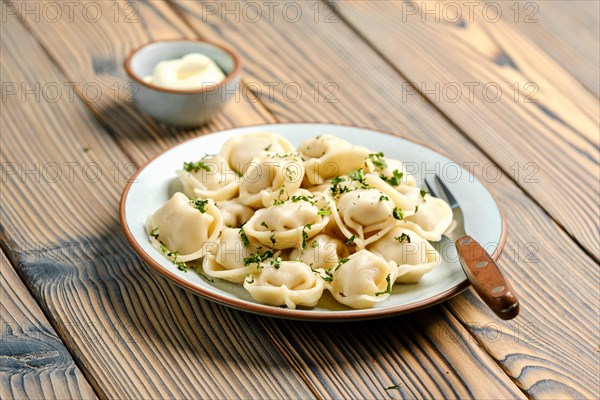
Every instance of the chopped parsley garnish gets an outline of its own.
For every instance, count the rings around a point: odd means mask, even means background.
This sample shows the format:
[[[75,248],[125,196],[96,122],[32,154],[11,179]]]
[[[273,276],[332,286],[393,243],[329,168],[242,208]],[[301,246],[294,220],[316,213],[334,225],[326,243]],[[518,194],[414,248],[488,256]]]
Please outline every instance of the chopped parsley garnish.
[[[387,164],[384,158],[384,154],[381,152],[377,152],[379,153],[373,153],[368,155],[369,160],[370,159],[377,170],[384,170],[387,166]]]
[[[268,146],[264,148],[264,151],[268,151],[272,146],[272,144],[268,145]]]
[[[385,291],[375,293],[375,296],[379,296],[385,294],[390,294],[392,289],[391,278],[390,274],[388,274],[386,278],[387,286]]]
[[[253,284],[254,282],[254,277],[250,275],[250,276],[247,277],[246,282],[249,284]]]
[[[183,169],[188,172],[197,172],[201,169],[206,170],[204,171],[210,172],[211,168],[203,162],[201,161],[197,161],[199,162],[184,162]]]
[[[317,248],[319,245],[317,241],[315,240],[314,240],[311,245],[312,248]]]
[[[344,243],[347,245],[355,245],[354,240],[355,242],[355,238],[356,238],[354,234]]]
[[[379,199],[379,201],[389,201],[389,197],[385,196],[386,195],[381,195]]]
[[[276,241],[275,237],[275,233],[273,232],[270,236],[269,238],[271,242],[273,247],[275,246]]]
[[[281,265],[282,259],[281,257],[276,257],[273,261],[272,259],[270,263],[275,269],[279,269]]]
[[[338,196],[336,195],[340,194],[351,191],[350,187],[345,186],[341,186],[340,183],[345,181],[344,177],[339,176],[334,178],[331,180],[332,185],[330,188],[331,192],[333,196]]]
[[[150,236],[154,238],[154,239],[158,239],[159,234],[158,233],[158,227],[154,228],[150,233]]]
[[[388,183],[393,186],[398,186],[402,183],[402,179],[404,175],[404,173],[399,171],[400,170],[395,169],[393,172],[393,176],[392,177],[388,177],[384,175],[380,175],[381,179],[382,179]]]
[[[338,262],[337,266],[334,269],[334,271],[337,271],[341,266],[342,265],[349,261],[349,258],[341,258],[343,259],[339,259]]]
[[[414,213],[416,214],[419,208],[419,205],[416,205],[415,208]]]
[[[398,390],[400,386],[400,384],[395,384],[397,385],[393,385],[385,388],[386,392],[388,390]]]
[[[428,193],[427,191],[421,189],[420,192],[421,198],[422,196],[423,200]]]
[[[329,270],[325,270],[325,272],[326,276],[324,277],[321,275],[320,275],[322,279],[326,282],[332,282],[333,280],[333,275]]]
[[[284,204],[286,202],[283,200],[274,200],[273,205],[275,206]]]
[[[247,266],[251,264],[256,263],[257,267],[257,269],[261,269],[260,267],[260,263],[272,257],[273,257],[274,253],[272,251],[268,250],[264,252],[264,253],[259,250],[257,252],[253,253],[248,257],[243,258],[243,262],[244,266]]]
[[[349,174],[349,178],[352,180],[360,182],[362,184],[366,183],[365,182],[365,176],[364,171],[361,167],[360,169],[353,171],[352,170]]]
[[[266,229],[270,229],[269,228],[265,221],[262,221],[260,225],[266,228]]]
[[[403,211],[399,207],[395,207],[392,214],[395,219],[398,220],[402,220],[403,218]]]
[[[306,231],[307,230],[311,230],[312,227],[311,224],[307,224],[303,227],[302,232],[302,247],[303,249],[307,249],[308,248],[307,244],[308,234]]]
[[[394,237],[394,239],[399,241],[399,243],[404,243],[402,242],[407,241],[407,243],[411,243],[411,239],[409,235],[405,233],[402,233],[402,234],[396,237]]]
[[[242,243],[243,247],[247,247],[249,244],[249,240],[244,230],[243,225],[239,230],[238,232],[240,236]]]
[[[190,206],[191,205],[202,213],[206,213],[206,205],[208,204],[208,200],[207,199],[193,198],[189,201]]]
[[[211,283],[214,282],[214,279],[211,278],[205,274],[197,271],[195,272],[199,275],[205,280]]]
[[[295,195],[291,197],[292,202],[296,202],[303,201],[311,203],[311,198],[314,198],[314,196],[307,196]]]
[[[324,216],[325,215],[330,215],[332,214],[331,210],[320,210],[319,212],[318,210],[318,215]]]

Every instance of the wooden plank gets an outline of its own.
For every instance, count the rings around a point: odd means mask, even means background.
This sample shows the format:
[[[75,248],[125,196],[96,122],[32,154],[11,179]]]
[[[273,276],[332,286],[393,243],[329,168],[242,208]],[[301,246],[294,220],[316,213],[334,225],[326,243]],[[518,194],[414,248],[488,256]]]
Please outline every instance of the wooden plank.
[[[386,343],[380,343],[375,339],[367,340],[365,344],[382,359],[388,357],[390,366],[402,365],[403,369],[391,377],[395,380],[408,383],[414,392],[426,393],[431,390],[449,396],[472,393],[491,398],[509,398],[522,397],[522,394],[497,366],[473,343],[464,342],[452,343],[425,334],[425,336],[412,339],[426,342],[435,342],[428,347],[428,358],[418,359],[412,356],[412,342],[394,342],[394,348],[390,348]],[[368,371],[371,378],[380,373],[381,368],[374,368],[370,357],[358,360],[348,359],[347,362],[353,362],[356,368],[351,371],[341,368],[339,377],[332,377],[335,384],[325,387],[317,382],[313,382],[314,377],[299,364],[300,360],[296,358],[284,347],[303,349],[305,343],[294,340],[281,339],[289,322],[260,318],[260,326],[265,337],[275,341],[278,349],[302,375],[311,388],[319,396],[328,398],[336,397],[340,387],[358,380],[354,397],[370,397],[379,396],[384,391],[383,384],[390,385],[382,379],[381,384],[372,385],[367,381],[362,381],[361,371]],[[79,38],[87,36],[89,28],[84,24],[75,31],[59,26],[39,24],[30,24],[31,28],[47,47],[49,51],[73,81],[102,81],[90,66],[74,69],[65,61],[76,57],[93,58],[97,51]],[[448,359],[463,363],[459,366],[448,370],[443,380],[433,388],[428,388],[431,379],[427,378],[438,362],[443,363]],[[427,326],[438,327],[440,331],[445,327],[451,326],[466,338],[469,333],[447,314],[442,314],[439,320],[427,321]],[[141,3],[140,13],[161,11],[165,15],[158,20],[169,20],[168,11],[162,9],[163,3]],[[115,137],[123,145],[120,130],[125,129],[116,121],[104,117],[102,113],[97,113],[102,121],[115,133]],[[297,324],[293,327],[298,333],[298,337],[306,337],[313,341],[318,340],[314,335],[312,326],[307,324]],[[405,317],[402,323],[418,336],[423,329],[423,323],[413,322],[411,317]],[[350,351],[351,342],[344,343],[339,340],[334,340],[334,348],[330,351],[344,355]],[[313,360],[315,373],[321,376],[328,368],[324,359],[317,355]],[[333,326],[333,337],[341,338],[347,334],[347,327],[343,324]],[[167,139],[161,145],[157,140],[151,149],[143,149],[150,153],[155,149],[170,144]],[[58,37],[55,32],[61,32],[61,40],[70,43],[69,47],[56,45]],[[134,158],[140,155],[142,163],[150,154],[142,155],[140,150],[130,153]],[[117,32],[125,27],[111,26],[112,31]],[[95,111],[97,102],[88,104]],[[160,26],[155,26],[152,32],[161,31]],[[308,355],[312,353],[311,348],[304,348]],[[252,321],[256,321],[255,317],[247,316]],[[258,118],[260,114],[256,113],[252,118]],[[155,129],[166,129],[158,125]],[[127,33],[118,36],[128,37]],[[157,133],[156,138],[163,137]],[[389,355],[390,350],[395,354]],[[106,99],[107,105],[111,101]]]
[[[130,162],[77,96],[70,101],[67,95],[58,101],[36,100],[32,93],[22,102],[20,94],[6,97],[0,121],[2,136],[1,160],[3,168],[1,239],[8,255],[76,359],[98,395],[103,398],[232,398],[236,397],[309,398],[314,397],[299,376],[266,338],[255,317],[214,305],[189,294],[146,270],[142,261],[134,254],[121,234],[118,219],[118,203],[126,173],[121,170],[115,179],[111,167],[124,166]],[[2,26],[2,81],[17,83],[18,87],[47,87],[69,81],[49,59],[37,42],[13,15]],[[72,175],[65,165],[73,165]],[[233,107],[228,118],[237,112]],[[67,60],[71,66],[76,57]],[[57,168],[63,173],[57,179]]]
[[[495,165],[431,107],[416,96],[401,97],[406,84],[393,68],[377,57],[374,51],[326,9],[321,8],[315,23],[314,3],[303,3],[300,20],[291,19],[294,13],[283,17],[281,7],[270,20],[265,10],[261,19],[251,18],[235,20],[236,14],[225,14],[228,10],[182,1],[176,3],[182,13],[201,36],[236,46],[247,61],[247,82],[297,82],[307,94],[313,82],[335,82],[339,89],[336,95],[337,103],[315,102],[311,95],[291,104],[280,92],[264,103],[279,121],[310,120],[356,124],[387,130],[426,142],[440,149],[466,165],[471,165],[478,178],[488,181],[505,210],[509,228],[506,251],[500,263],[517,288],[523,302],[522,313],[518,319],[509,323],[497,321],[481,302],[471,296],[460,296],[449,303],[450,309],[469,330],[479,343],[529,396],[561,397],[566,393],[580,397],[593,397],[599,386],[594,374],[597,359],[593,344],[598,341],[596,317],[598,269],[595,263],[505,174],[497,179],[488,172],[497,169]],[[299,368],[329,365],[328,355],[318,354],[302,354]],[[443,327],[435,330],[446,342],[452,340],[452,331]],[[347,386],[360,385],[353,374],[344,381]],[[570,336],[567,340],[562,333],[565,325],[570,327]],[[343,340],[344,334],[332,337],[334,342]],[[265,54],[279,55],[266,60]],[[327,24],[324,19],[335,18]]]
[[[597,39],[600,35],[600,2],[583,0],[534,1],[520,0],[513,2],[496,2],[506,17],[503,19],[522,35],[527,37],[570,73],[590,91],[598,97],[600,96],[600,75],[597,70],[600,63],[600,43]]]
[[[496,21],[493,12],[480,7],[473,10],[471,23],[467,6],[461,2],[460,21],[458,12],[444,11],[440,3],[409,3],[417,7],[415,16],[405,10],[408,4],[397,1],[376,2],[353,1],[336,3],[341,14],[410,80],[423,90],[430,101],[447,115],[508,174],[527,192],[597,260],[600,253],[598,234],[600,223],[597,200],[600,195],[599,144],[600,117],[598,99],[534,43],[513,28],[501,18]],[[427,7],[434,13],[425,14]]]
[[[96,395],[74,361],[69,352],[50,324],[37,304],[23,284],[3,252],[0,250],[0,325],[0,397],[4,399],[95,399]]]

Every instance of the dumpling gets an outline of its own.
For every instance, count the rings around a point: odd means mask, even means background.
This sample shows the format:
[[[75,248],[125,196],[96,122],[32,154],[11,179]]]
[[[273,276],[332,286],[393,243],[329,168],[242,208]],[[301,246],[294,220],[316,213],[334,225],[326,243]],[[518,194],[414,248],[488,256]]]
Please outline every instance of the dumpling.
[[[248,276],[244,282],[244,287],[251,295],[254,299],[260,303],[276,306],[286,306],[291,309],[295,309],[298,306],[315,307],[322,295],[324,288],[324,283],[320,275],[316,273],[307,265],[301,262],[295,261],[283,261],[279,258],[268,263],[264,263],[262,269],[259,273]]]
[[[369,186],[379,190],[385,194],[394,205],[402,210],[403,218],[414,214],[416,207],[423,202],[420,189],[409,185],[402,185],[397,187],[393,187],[388,183],[379,177],[373,174],[365,174],[364,182]]]
[[[257,208],[268,207],[286,200],[290,197],[290,194],[296,192],[301,185],[304,174],[304,167],[302,161],[297,154],[293,153],[283,156],[266,154],[259,158],[255,158],[244,174],[240,186],[240,201],[244,204],[256,209]]]
[[[229,228],[225,228],[222,232],[214,255],[210,254],[206,255],[203,261],[203,268],[205,273],[209,276],[226,280],[240,284],[249,273],[256,272],[262,262],[275,256],[275,253],[253,242],[245,241],[242,230]]]
[[[183,193],[177,192],[160,208],[147,218],[146,229],[154,246],[163,251],[163,246],[176,256],[177,261],[184,262],[201,258],[209,252],[215,250],[217,239],[222,227],[223,219],[220,211],[212,199],[189,199]]]
[[[238,228],[245,224],[252,216],[254,214],[254,210],[249,207],[242,204],[236,199],[233,200],[218,202],[217,206],[221,212],[223,217],[223,225],[227,227]]]
[[[341,194],[337,202],[337,207],[332,212],[337,226],[346,238],[355,237],[354,242],[359,249],[363,249],[370,243],[382,236],[393,227],[397,219],[401,218],[394,206],[394,205],[384,193],[376,189],[357,189]]]
[[[378,176],[394,187],[406,185],[409,186],[416,186],[416,181],[413,175],[408,174],[402,162],[401,161],[384,157],[383,153],[370,153],[365,160],[365,172],[374,174]]]
[[[350,171],[359,169],[364,163],[365,157],[369,154],[369,150],[363,147],[355,146],[344,140],[331,135],[321,135],[314,138],[308,139],[297,148],[305,162],[306,175],[305,186],[318,185],[337,176],[348,174]]]
[[[293,146],[287,139],[280,135],[267,132],[256,132],[232,137],[223,144],[220,154],[234,171],[243,174],[250,165],[252,160],[257,156],[266,151],[275,154],[283,155],[295,151]]]
[[[184,163],[184,169],[176,171],[183,186],[183,191],[186,196],[191,197],[210,198],[217,201],[229,200],[237,195],[239,183],[239,177],[235,171],[231,170],[223,157],[215,155],[205,157],[196,162],[188,162]]]
[[[443,200],[426,194],[424,200],[415,214],[408,217],[403,221],[406,227],[416,232],[422,237],[427,240],[434,241],[439,241],[452,222],[453,218],[452,208]]]
[[[269,247],[276,249],[280,249],[300,247],[304,248],[308,246],[307,241],[322,231],[324,227],[329,223],[330,215],[322,215],[318,206],[309,201],[301,200],[296,202],[291,200],[281,204],[258,210],[244,227],[246,234],[250,237],[255,239],[263,245]]]
[[[440,264],[441,259],[439,254],[430,243],[415,232],[401,226],[397,226],[380,239],[371,245],[368,250],[380,256],[398,268],[398,276],[395,282],[406,283],[417,283],[427,273]]]
[[[328,284],[328,288],[337,301],[350,307],[358,309],[370,308],[379,302],[383,301],[388,298],[391,293],[394,281],[396,280],[397,268],[392,265],[380,257],[366,250],[361,250],[345,259],[341,259],[338,266],[333,269],[331,282]]]
[[[338,264],[339,259],[347,257],[349,253],[345,245],[339,240],[331,236],[324,234],[319,234],[311,240],[307,242],[307,249],[297,248],[291,250],[286,257],[291,260],[299,260],[308,265],[314,270],[319,269],[327,270],[334,267]]]

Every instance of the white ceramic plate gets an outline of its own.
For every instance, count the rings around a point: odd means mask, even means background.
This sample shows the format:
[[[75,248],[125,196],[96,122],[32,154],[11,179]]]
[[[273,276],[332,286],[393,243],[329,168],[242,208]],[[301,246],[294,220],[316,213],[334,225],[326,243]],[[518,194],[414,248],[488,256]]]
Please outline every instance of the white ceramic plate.
[[[482,183],[453,161],[424,145],[388,134],[363,128],[326,124],[297,123],[252,126],[232,129],[201,136],[172,147],[141,168],[123,192],[120,208],[120,218],[125,235],[135,250],[154,270],[175,283],[205,298],[234,308],[265,315],[287,318],[311,320],[350,320],[383,317],[418,310],[441,302],[459,293],[467,287],[469,283],[458,261],[453,244],[445,240],[433,245],[440,246],[443,261],[441,265],[428,274],[417,284],[406,285],[396,284],[390,297],[373,308],[364,310],[354,310],[339,304],[326,292],[321,302],[313,309],[290,309],[259,304],[254,301],[242,286],[216,279],[211,284],[193,271],[182,272],[150,244],[144,226],[147,216],[163,205],[170,197],[176,177],[175,170],[180,169],[184,161],[196,160],[206,153],[218,153],[223,143],[230,137],[256,131],[269,131],[283,135],[296,145],[311,137],[321,134],[332,134],[347,140],[354,144],[365,146],[375,151],[383,151],[387,157],[398,159],[404,162],[409,173],[414,174],[418,182],[422,182],[424,175],[428,176],[436,172],[444,178],[463,210],[467,232],[484,246],[494,259],[498,258],[504,244],[506,230],[503,215],[494,197]]]

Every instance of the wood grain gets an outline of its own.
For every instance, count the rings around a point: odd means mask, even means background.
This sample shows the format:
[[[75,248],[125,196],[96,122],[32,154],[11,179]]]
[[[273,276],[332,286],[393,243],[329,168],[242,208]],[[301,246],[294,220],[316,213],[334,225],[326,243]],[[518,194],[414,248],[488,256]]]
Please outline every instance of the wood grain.
[[[412,356],[412,342],[401,343],[396,341],[393,348],[375,339],[361,339],[370,350],[389,365],[402,365],[403,369],[391,376],[396,383],[404,382],[416,393],[426,393],[432,391],[451,398],[457,393],[475,393],[485,397],[504,398],[522,398],[522,393],[478,346],[469,341],[447,342],[427,332],[430,327],[433,332],[452,326],[462,337],[468,337],[468,332],[446,313],[440,313],[439,318],[414,321],[410,316],[400,319],[402,325],[413,332],[416,340],[436,343],[427,347],[427,354],[423,353],[420,360]],[[338,397],[339,388],[354,381],[358,391],[352,397],[369,397],[380,396],[390,384],[382,374],[380,383],[372,381],[382,368],[373,366],[372,360],[362,349],[360,358],[340,359],[344,363],[352,363],[355,369],[340,368],[335,371],[341,375],[330,377],[336,383],[326,387],[313,380],[313,376],[304,370],[299,360],[281,346],[280,336],[286,334],[285,328],[290,323],[243,314],[199,301],[193,297],[184,297],[197,306],[193,307],[182,301],[180,291],[163,282],[159,282],[162,293],[159,297],[153,293],[155,283],[141,271],[133,267],[135,274],[128,273],[126,282],[113,274],[102,274],[101,283],[107,280],[119,288],[132,286],[136,288],[127,300],[122,299],[128,310],[138,318],[145,318],[144,314],[153,315],[154,310],[158,309],[165,313],[172,312],[174,316],[161,316],[165,318],[190,319],[194,315],[215,315],[207,322],[205,316],[200,322],[203,326],[226,325],[226,331],[245,339],[242,351],[253,357],[266,350],[253,345],[258,339],[250,333],[260,328],[261,340],[275,341],[277,351],[290,363],[281,365],[271,361],[271,366],[291,372],[298,371],[314,393],[325,398]],[[33,24],[31,28],[47,47],[48,51],[73,81],[101,81],[96,76],[97,72],[88,66],[76,69],[69,67],[68,60],[78,57],[91,58],[96,51],[79,38],[87,33],[85,25],[71,31],[66,28]],[[426,385],[423,381],[433,367],[447,363],[448,359],[462,362],[461,366],[444,370],[445,379],[434,387],[431,378]],[[152,152],[168,145],[169,139],[159,143],[164,126],[152,126],[158,131],[151,146],[129,153],[134,159],[138,154],[142,156],[141,162],[151,156]],[[125,129],[118,120],[104,117],[103,113],[96,112],[100,119],[114,134],[121,146],[130,146],[120,131]],[[162,347],[166,358],[178,357],[186,362],[190,356],[187,352],[195,350],[186,347],[179,353],[167,341]],[[293,326],[299,337],[314,341],[314,326],[307,324],[297,324]],[[328,371],[327,360],[316,354],[312,360],[314,373],[321,375]],[[159,346],[164,336],[170,337],[170,322],[155,328],[157,338],[151,346]],[[346,355],[352,348],[352,342],[341,343],[333,339],[334,346],[331,351],[339,355]],[[124,254],[123,258],[133,257],[129,250],[121,249],[119,241],[112,240],[107,236],[94,240],[102,240]],[[331,326],[330,335],[340,338],[347,334],[347,327],[343,324]],[[111,393],[115,393],[114,383],[104,375],[97,384]],[[300,349],[306,345],[302,342],[284,338],[286,347]],[[221,376],[208,367],[210,378],[219,382],[230,375],[225,371]],[[121,310],[120,314],[108,315],[107,319],[126,321],[132,319]],[[148,6],[154,13],[161,3],[144,3],[139,12],[145,13]],[[227,392],[228,397],[249,397],[245,391]],[[155,376],[152,381],[170,385],[170,375],[161,379]],[[217,349],[238,343],[227,337]],[[137,296],[149,296],[150,306],[136,299]],[[71,43],[69,47],[55,45],[58,38]],[[135,366],[135,361],[126,352],[122,359]],[[252,329],[236,320],[238,317],[252,324]],[[122,390],[137,390],[124,382],[120,382],[123,386]],[[106,259],[104,268],[111,269],[116,268]],[[301,397],[286,392],[277,397]],[[88,102],[88,106],[93,110],[97,109],[97,103]],[[211,330],[211,337],[218,338],[223,335]],[[369,378],[365,380],[362,376],[362,371],[369,371]],[[244,118],[259,118],[260,114],[256,113]],[[111,30],[116,33],[120,29],[128,29],[112,26]],[[95,248],[97,242],[91,241],[86,245]],[[387,325],[381,320],[378,324],[384,330]],[[309,355],[314,351],[308,347],[303,350]],[[265,388],[260,397],[270,396]],[[110,98],[105,98],[106,107],[110,107]],[[161,27],[155,25],[152,32],[160,31]],[[167,303],[164,297],[176,298]],[[107,344],[104,351],[112,351],[111,347]],[[236,374],[244,375],[244,371],[235,370]],[[167,17],[160,17],[160,21],[171,20]],[[265,367],[265,374],[274,375]],[[138,292],[149,285],[151,289]],[[144,150],[150,154],[141,155]],[[152,359],[152,365],[158,362]],[[272,379],[283,379],[276,376]],[[136,326],[141,325],[134,320]],[[310,397],[305,393],[302,397]],[[469,374],[462,376],[468,370]]]
[[[114,179],[110,167],[130,163],[111,138],[93,117],[78,97],[51,102],[29,96],[23,103],[20,96],[8,96],[4,105],[0,126],[3,133],[0,153],[3,169],[1,241],[9,257],[67,345],[98,395],[103,398],[313,398],[312,394],[298,375],[265,337],[253,316],[216,306],[191,295],[148,272],[122,236],[117,217],[118,200],[124,184],[123,172]],[[2,76],[4,82],[14,82],[32,87],[38,82],[42,86],[67,79],[51,62],[41,47],[13,16],[2,24]],[[70,178],[65,168],[60,179],[46,168],[54,162],[62,166],[66,163],[79,163]],[[94,163],[104,172],[98,180],[92,168],[86,176],[83,170]],[[18,164],[20,170],[12,175],[10,167]],[[34,172],[24,174],[25,168]]]
[[[505,16],[504,21],[508,23],[522,35],[527,37],[584,85],[590,91],[598,97],[600,93],[600,75],[597,70],[600,63],[600,44],[598,40],[600,33],[600,3],[596,1],[577,0],[569,1],[533,1],[522,0],[513,2],[497,2]]]
[[[495,179],[484,170],[495,166],[446,120],[417,96],[401,97],[407,83],[365,43],[340,21],[325,23],[323,18],[330,14],[322,9],[317,23],[310,8],[314,3],[305,3],[301,20],[290,22],[277,13],[273,21],[239,22],[225,16],[222,10],[210,14],[198,4],[184,1],[176,3],[181,13],[201,36],[237,47],[246,61],[247,82],[296,82],[307,92],[313,82],[335,82],[338,86],[337,103],[316,102],[310,96],[292,104],[281,93],[263,102],[279,121],[311,120],[354,124],[383,129],[429,143],[464,164],[474,166],[474,173],[492,187],[505,211],[509,227],[506,252],[499,262],[522,299],[522,313],[515,322],[501,322],[474,296],[460,296],[449,302],[451,311],[528,396],[553,397],[592,397],[599,391],[596,376],[597,357],[594,343],[598,343],[597,322],[597,295],[598,269],[596,263],[581,250],[554,221],[505,175]],[[302,354],[309,360],[297,361],[304,365],[328,365],[327,356]],[[348,377],[344,384],[353,385],[356,378]],[[569,326],[569,338],[564,337],[565,326]],[[279,56],[265,60],[265,53]]]
[[[5,255],[0,250],[0,325],[0,397],[5,400],[14,399],[95,399],[96,397],[91,387],[74,362],[69,352],[50,324],[37,304],[23,284]]]
[[[402,2],[381,2],[353,1],[336,3],[340,13],[376,48],[410,80],[423,90],[430,101],[456,123],[476,144],[526,191],[598,261],[600,246],[598,235],[600,221],[597,200],[600,195],[599,143],[600,117],[598,99],[534,43],[501,18],[497,21],[491,16],[484,16],[482,8],[473,14],[473,22],[450,12],[435,13],[423,22],[420,12],[425,10],[426,1],[417,6],[417,14],[407,16]],[[471,98],[467,89],[470,84],[478,85]],[[461,10],[461,16],[469,15],[465,5]]]

